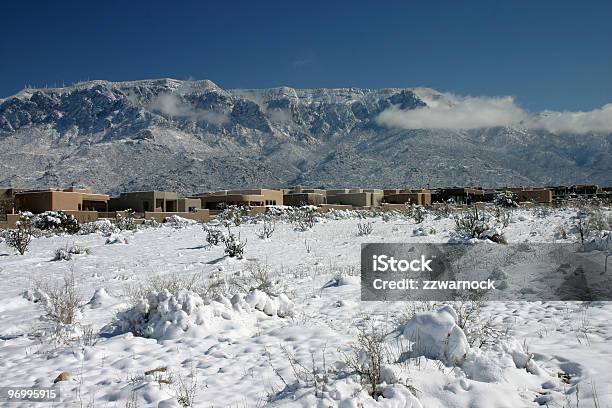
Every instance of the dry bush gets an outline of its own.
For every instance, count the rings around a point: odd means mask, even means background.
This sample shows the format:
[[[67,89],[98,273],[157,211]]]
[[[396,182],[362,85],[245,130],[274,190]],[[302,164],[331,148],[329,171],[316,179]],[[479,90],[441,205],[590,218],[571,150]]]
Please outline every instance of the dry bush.
[[[76,323],[76,319],[82,310],[84,305],[83,299],[79,293],[75,281],[74,274],[72,272],[64,277],[61,283],[51,284],[47,282],[39,282],[35,285],[35,289],[44,295],[44,299],[39,302],[45,311],[47,319],[52,322],[63,325],[71,325]]]
[[[91,250],[89,248],[78,246],[80,245],[74,245],[74,246],[56,249],[55,254],[53,259],[54,261],[65,260],[71,260],[73,255],[86,254],[90,254]]]
[[[317,212],[315,208],[308,206],[304,207],[301,207],[292,213],[292,222],[294,225],[296,230],[301,231],[307,231],[313,228],[316,222]]]
[[[5,232],[5,241],[8,246],[17,250],[20,255],[24,255],[28,248],[31,242],[32,236],[32,225],[28,217],[20,217],[20,221],[17,221],[15,229],[10,229]]]
[[[370,235],[373,231],[373,224],[368,222],[369,223],[358,223],[358,235],[361,236],[366,236]]]
[[[269,218],[265,218],[263,222],[263,226],[261,232],[260,230],[259,237],[262,239],[270,239],[274,233],[276,224],[274,220]]]
[[[367,389],[369,394],[376,399],[381,395],[378,386],[381,382],[382,368],[387,364],[394,362],[393,353],[391,349],[385,341],[386,334],[383,330],[372,325],[372,326],[360,329],[351,354],[345,355],[345,362],[348,368],[354,373],[359,375],[363,384]]]
[[[455,230],[462,235],[474,238],[480,238],[482,233],[490,229],[488,222],[488,217],[485,211],[479,209],[477,205],[474,205],[468,210],[455,215],[454,217],[455,223]]]

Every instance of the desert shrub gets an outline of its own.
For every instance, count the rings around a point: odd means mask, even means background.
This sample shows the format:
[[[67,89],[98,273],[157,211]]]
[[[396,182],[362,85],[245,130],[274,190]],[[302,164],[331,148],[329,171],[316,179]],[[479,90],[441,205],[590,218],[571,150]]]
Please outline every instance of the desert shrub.
[[[501,192],[495,195],[494,200],[494,204],[499,207],[507,208],[518,207],[518,199],[516,194],[510,191],[504,191],[506,192]]]
[[[220,244],[220,243],[224,241],[224,236],[222,231],[214,227],[209,226],[207,225],[203,225],[203,228],[206,233],[206,242],[211,246],[216,246]]]
[[[486,316],[483,312],[484,300],[483,302],[484,291],[471,291],[458,300],[452,303],[457,315],[457,324],[464,332],[470,346],[479,348],[488,345],[492,344],[508,335],[508,328],[498,327],[494,324],[492,316]]]
[[[41,230],[57,233],[62,233],[75,234],[79,232],[80,228],[79,222],[73,215],[62,212],[48,211],[34,217],[33,224],[34,227]]]
[[[575,221],[573,226],[578,235],[580,241],[583,245],[585,241],[590,235],[595,226],[594,218],[591,211],[583,207],[576,212]]]
[[[407,217],[414,220],[415,223],[419,224],[423,222],[426,216],[427,212],[427,210],[422,206],[420,206],[413,204],[406,203],[406,210],[405,212]]]
[[[32,236],[32,227],[30,219],[26,216],[21,216],[19,220],[16,224],[16,228],[7,230],[4,234],[5,243],[10,247],[18,251],[19,255],[24,255],[28,248],[31,242]]]
[[[65,260],[71,260],[73,255],[86,254],[90,254],[91,252],[89,248],[78,246],[80,245],[74,245],[74,246],[56,249],[55,254],[53,259],[54,261]]]
[[[274,233],[276,224],[274,220],[268,217],[264,219],[262,229],[259,233],[259,237],[262,239],[270,239]]]
[[[480,238],[484,232],[490,229],[489,218],[484,210],[479,210],[478,206],[474,205],[468,210],[454,215],[455,227],[456,232],[464,236],[475,238]]]
[[[370,235],[373,231],[373,224],[371,223],[358,223],[358,235],[361,236],[366,236]]]
[[[181,275],[177,273],[170,273],[172,274],[161,275],[153,277],[143,282],[133,285],[129,285],[124,288],[124,296],[128,297],[132,303],[136,303],[140,299],[145,297],[149,293],[155,292],[157,293],[166,291],[176,296],[181,289],[192,291],[198,293],[202,292],[204,285],[204,281],[201,275],[197,273],[192,275]]]
[[[82,224],[79,233],[82,235],[97,233],[101,234],[105,236],[109,236],[114,233],[118,230],[116,226],[108,219],[102,219]]]
[[[227,226],[232,225],[239,226],[242,224],[244,219],[248,214],[250,208],[246,206],[225,205],[222,212],[218,215],[218,219],[223,222]]]
[[[39,303],[43,308],[49,321],[61,325],[71,325],[75,323],[83,308],[84,303],[76,285],[73,273],[66,275],[61,283],[51,284],[47,282],[40,282],[36,284],[36,291],[42,294],[42,299]]]
[[[147,228],[158,228],[162,226],[160,225],[163,225],[153,218],[149,219],[146,219],[144,220],[142,225]]]
[[[235,292],[249,293],[255,290],[258,290],[270,296],[277,296],[288,291],[286,287],[278,276],[274,276],[268,266],[260,263],[251,263],[245,270],[233,275],[229,283],[231,290]]]
[[[235,258],[242,259],[247,240],[241,241],[240,233],[236,234],[232,233],[228,225],[228,233],[224,240],[225,248],[225,254],[231,258]]]
[[[382,371],[384,366],[394,361],[392,357],[393,354],[385,341],[386,333],[381,329],[372,325],[372,326],[360,329],[355,343],[350,354],[345,354],[345,362],[347,366],[353,373],[358,374],[364,386],[372,397],[376,398],[380,396],[379,384],[381,383]]]
[[[497,222],[505,227],[507,227],[512,219],[512,214],[511,207],[497,206],[496,205],[493,209],[493,214]]]
[[[115,224],[118,229],[122,231],[129,231],[136,230],[137,226],[135,222],[134,215],[135,214],[133,210],[125,210],[125,216],[118,215],[117,219],[115,220]]]
[[[301,207],[294,212],[292,218],[292,222],[296,230],[301,231],[306,231],[311,230],[314,226],[316,222],[317,216],[317,212],[316,207],[309,206]]]

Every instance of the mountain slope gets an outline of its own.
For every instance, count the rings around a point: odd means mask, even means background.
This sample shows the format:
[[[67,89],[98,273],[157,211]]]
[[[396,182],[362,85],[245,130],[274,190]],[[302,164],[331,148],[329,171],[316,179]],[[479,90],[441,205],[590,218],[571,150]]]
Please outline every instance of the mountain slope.
[[[469,131],[392,129],[378,125],[376,118],[381,112],[392,107],[408,110],[427,106],[424,101],[441,94],[429,89],[294,89],[285,87],[260,90],[223,90],[210,81],[184,81],[161,79],[126,82],[91,81],[63,88],[28,90],[0,101],[0,185],[39,187],[58,186],[74,183],[113,193],[126,190],[163,189],[189,193],[212,189],[300,184],[325,187],[354,186],[374,187],[476,184],[513,185],[590,182],[612,185],[612,134],[571,135],[512,128],[493,128]]]

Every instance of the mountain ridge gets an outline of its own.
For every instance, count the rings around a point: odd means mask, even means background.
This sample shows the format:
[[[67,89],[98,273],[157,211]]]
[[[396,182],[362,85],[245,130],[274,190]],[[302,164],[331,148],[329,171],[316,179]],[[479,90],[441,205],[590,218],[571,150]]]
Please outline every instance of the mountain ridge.
[[[157,189],[193,193],[211,189],[253,187],[276,187],[298,184],[325,187],[361,186],[373,187],[465,185],[524,185],[594,183],[611,184],[612,134],[556,134],[517,127],[497,127],[472,130],[396,129],[379,124],[378,116],[387,109],[411,110],[427,107],[429,102],[445,103],[444,94],[428,88],[388,88],[382,89],[336,88],[297,89],[288,87],[260,89],[223,89],[210,80],[186,81],[165,78],[122,82],[90,81],[60,88],[26,89],[0,102],[0,185],[43,187],[80,184],[111,193],[127,190]]]

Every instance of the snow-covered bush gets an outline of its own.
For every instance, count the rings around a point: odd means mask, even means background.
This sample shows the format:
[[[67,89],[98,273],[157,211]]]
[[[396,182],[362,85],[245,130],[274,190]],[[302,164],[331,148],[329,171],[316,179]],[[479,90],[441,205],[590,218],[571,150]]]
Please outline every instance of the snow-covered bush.
[[[467,239],[475,238],[480,239],[489,239],[494,242],[501,243],[506,243],[503,233],[503,224],[496,224],[493,217],[483,209],[479,209],[477,205],[473,205],[469,210],[454,215],[455,225],[455,231],[460,238]]]
[[[299,207],[292,215],[292,222],[296,231],[307,231],[312,229],[315,225],[318,213],[316,207],[312,206],[305,206],[303,207]]]
[[[168,330],[176,331],[181,330],[185,332],[192,322],[189,317],[195,313],[204,303],[200,296],[188,289],[181,289],[175,295],[166,290],[158,292],[150,292],[140,299],[129,309],[118,314],[115,324],[119,332],[131,332],[136,336],[158,338],[166,337]]]
[[[220,244],[220,243],[224,241],[224,236],[222,231],[215,227],[204,224],[203,228],[206,233],[206,240],[209,246],[216,246]]]
[[[244,271],[240,271],[232,276],[228,283],[232,291],[236,292],[247,293],[257,290],[265,293],[270,296],[279,296],[287,291],[287,287],[282,282],[279,276],[273,274],[267,266],[259,263],[252,263]]]
[[[128,244],[128,239],[118,234],[112,234],[106,239],[105,244]]]
[[[4,234],[4,240],[6,245],[17,250],[20,255],[24,255],[30,245],[32,237],[32,233],[31,222],[28,216],[22,215],[16,223],[16,228],[7,230]]]
[[[89,248],[78,246],[80,245],[74,245],[74,246],[56,249],[55,254],[53,259],[54,261],[65,260],[71,260],[73,255],[86,254],[90,254],[91,252]]]
[[[161,227],[162,224],[157,221],[153,218],[149,219],[146,219],[144,220],[142,225],[147,228],[157,228]]]
[[[494,204],[499,207],[507,208],[518,207],[518,199],[516,194],[510,191],[504,191],[506,192],[501,192],[495,195],[494,200]]]
[[[115,219],[115,224],[118,229],[122,231],[132,231],[137,229],[137,225],[134,218],[134,210],[126,210],[124,216],[118,215],[116,221]]]
[[[294,311],[294,303],[284,294],[280,294],[277,296],[271,296],[262,291],[255,289],[246,295],[244,299],[247,304],[256,309],[261,311],[270,316],[288,317],[293,315]]]
[[[114,233],[118,231],[118,228],[112,223],[110,219],[100,219],[95,221],[82,224],[79,233],[85,235],[96,233],[100,234],[104,236],[109,236]]]
[[[266,217],[265,219],[264,217],[262,229],[259,233],[259,237],[262,239],[270,239],[272,236],[275,230],[275,226],[276,226],[274,219],[270,217]]]
[[[227,226],[231,225],[240,226],[245,218],[246,218],[251,207],[244,206],[230,205],[226,205],[221,213],[217,217],[223,224]]]
[[[406,206],[406,213],[409,218],[413,219],[416,224],[419,224],[423,222],[426,216],[427,212],[427,210],[422,206],[420,206],[412,204],[413,205],[407,203]]]
[[[38,229],[45,231],[50,231],[56,233],[65,233],[74,234],[79,232],[80,228],[79,222],[73,215],[58,211],[48,211],[38,215],[33,218],[33,226]]]
[[[358,223],[358,235],[361,236],[366,236],[370,235],[373,231],[373,224],[368,222],[369,223]]]
[[[130,332],[137,336],[160,339],[181,337],[183,333],[193,328],[201,327],[211,330],[217,325],[233,319],[239,314],[250,313],[258,310],[270,316],[279,317],[292,316],[294,304],[284,295],[276,297],[271,297],[260,291],[253,291],[245,296],[238,294],[232,296],[231,300],[226,297],[221,296],[207,305],[200,295],[190,289],[179,289],[173,293],[165,289],[161,291],[150,291],[135,300],[132,306],[126,310],[118,313],[116,318],[109,328],[114,334]]]
[[[458,316],[455,310],[450,306],[444,306],[435,311],[417,313],[407,322],[400,326],[398,330],[401,336],[411,342],[411,346],[410,357],[424,356],[428,358],[435,359],[445,362],[451,365],[460,365],[464,360],[468,353],[470,347],[466,336],[464,332],[458,325]]]
[[[197,223],[197,221],[190,219],[184,218],[177,215],[171,215],[173,216],[166,217],[165,220],[165,225],[178,229],[187,227],[193,225]]]
[[[241,241],[240,233],[237,235],[231,232],[231,231],[228,225],[228,235],[224,238],[225,250],[225,254],[231,258],[235,258],[242,259],[247,240]]]

